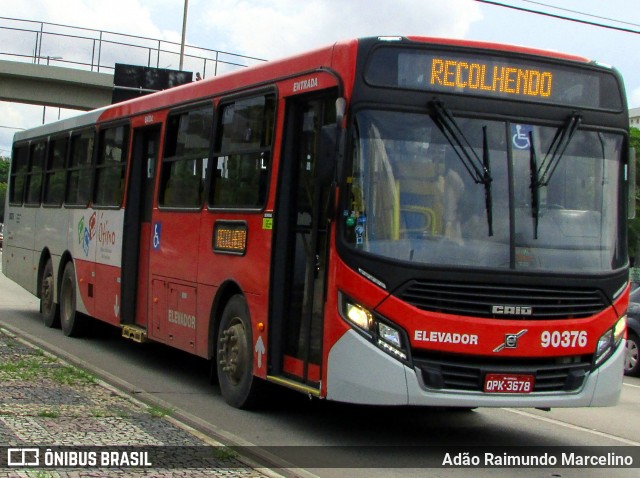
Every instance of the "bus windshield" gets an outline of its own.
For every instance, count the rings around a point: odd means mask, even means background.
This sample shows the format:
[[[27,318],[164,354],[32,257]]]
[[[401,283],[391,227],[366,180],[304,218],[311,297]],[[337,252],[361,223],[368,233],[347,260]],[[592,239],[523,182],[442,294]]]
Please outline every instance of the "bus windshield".
[[[450,116],[454,134],[441,124],[442,115],[370,110],[363,110],[356,115],[351,166],[348,179],[345,235],[347,243],[357,250],[391,259],[428,265],[538,271],[592,272],[609,271],[625,265],[618,248],[620,192],[623,135],[578,128],[571,120],[571,131],[567,133],[567,124],[550,126]]]

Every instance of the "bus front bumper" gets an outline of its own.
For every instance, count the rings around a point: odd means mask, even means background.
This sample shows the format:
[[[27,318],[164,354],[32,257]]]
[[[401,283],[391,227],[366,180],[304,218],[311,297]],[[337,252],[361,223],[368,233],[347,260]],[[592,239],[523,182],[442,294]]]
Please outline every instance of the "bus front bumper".
[[[570,392],[536,392],[525,394],[494,394],[444,389],[430,389],[425,386],[419,373],[379,349],[353,330],[349,330],[332,348],[329,355],[327,373],[327,399],[351,403],[375,405],[401,405],[447,407],[570,407],[611,406],[616,404],[621,393],[624,362],[625,344],[623,339],[610,358],[594,371],[588,373],[581,388]]]

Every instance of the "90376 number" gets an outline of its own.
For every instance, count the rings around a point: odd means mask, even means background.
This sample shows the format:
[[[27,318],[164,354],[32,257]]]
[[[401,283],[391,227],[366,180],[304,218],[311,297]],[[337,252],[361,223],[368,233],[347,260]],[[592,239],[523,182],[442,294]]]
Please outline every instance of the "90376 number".
[[[588,336],[586,331],[577,331],[543,331],[541,335],[541,346],[544,348],[571,348],[578,347],[585,348],[588,342]]]

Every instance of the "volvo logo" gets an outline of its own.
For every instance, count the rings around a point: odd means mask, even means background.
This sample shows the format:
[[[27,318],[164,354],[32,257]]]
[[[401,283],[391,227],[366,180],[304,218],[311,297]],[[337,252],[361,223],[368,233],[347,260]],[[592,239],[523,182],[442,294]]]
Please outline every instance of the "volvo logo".
[[[498,346],[492,352],[497,353],[505,349],[512,349],[517,348],[518,343],[518,339],[527,333],[528,329],[524,329],[514,334],[506,334],[504,342]]]
[[[510,315],[531,316],[533,312],[532,307],[528,306],[522,306],[500,305],[492,305],[492,313],[495,315]]]

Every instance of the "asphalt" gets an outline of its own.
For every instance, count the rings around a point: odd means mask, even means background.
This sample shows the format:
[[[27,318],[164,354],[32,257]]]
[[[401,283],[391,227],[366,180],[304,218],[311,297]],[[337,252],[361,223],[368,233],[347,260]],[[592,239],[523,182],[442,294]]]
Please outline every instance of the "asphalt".
[[[34,477],[41,478],[74,477],[201,477],[220,476],[272,478],[280,475],[275,471],[261,466],[209,436],[172,417],[173,411],[141,402],[84,370],[67,362],[60,357],[43,350],[5,329],[0,329],[0,477]]]

